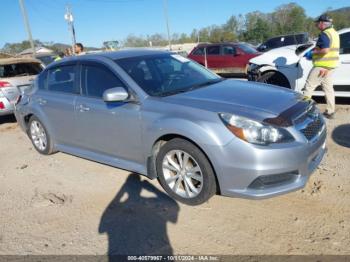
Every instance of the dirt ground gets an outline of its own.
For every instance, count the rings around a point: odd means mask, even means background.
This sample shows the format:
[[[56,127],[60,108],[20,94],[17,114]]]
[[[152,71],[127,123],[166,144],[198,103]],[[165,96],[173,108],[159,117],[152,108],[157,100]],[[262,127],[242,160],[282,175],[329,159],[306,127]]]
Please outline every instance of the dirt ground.
[[[312,176],[304,189],[275,198],[257,201],[214,196],[208,203],[194,207],[182,205],[167,197],[157,182],[117,169],[62,153],[58,153],[50,156],[43,156],[36,152],[27,137],[20,129],[13,118],[0,117],[0,254],[105,254],[109,252],[118,253],[146,254],[155,253],[180,254],[247,254],[251,255],[288,254],[350,254],[350,105],[342,105],[338,107],[337,119],[328,123],[328,152],[321,165]]]

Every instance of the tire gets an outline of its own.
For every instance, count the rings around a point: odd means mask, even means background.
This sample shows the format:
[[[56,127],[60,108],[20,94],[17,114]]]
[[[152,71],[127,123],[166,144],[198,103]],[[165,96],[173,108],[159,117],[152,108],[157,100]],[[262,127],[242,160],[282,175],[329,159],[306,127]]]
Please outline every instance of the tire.
[[[31,140],[34,147],[38,152],[44,155],[49,155],[53,153],[54,153],[52,140],[47,130],[40,120],[37,117],[33,116],[29,119],[28,128],[28,135]]]
[[[290,85],[287,79],[281,74],[277,72],[267,72],[257,79],[257,82],[260,82],[275,85],[287,88],[290,88]]]
[[[188,141],[180,138],[176,138],[169,141],[163,146],[161,147],[156,159],[156,168],[159,182],[167,193],[176,200],[188,205],[198,205],[204,203],[216,193],[217,186],[214,172],[207,158],[200,149]]]

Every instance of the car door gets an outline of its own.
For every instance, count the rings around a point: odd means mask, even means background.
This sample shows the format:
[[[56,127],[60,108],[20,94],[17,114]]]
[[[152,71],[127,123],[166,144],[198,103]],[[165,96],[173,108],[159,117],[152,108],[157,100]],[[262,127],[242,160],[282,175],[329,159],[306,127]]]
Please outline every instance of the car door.
[[[37,92],[33,95],[32,99],[35,105],[36,115],[42,120],[44,125],[48,128],[50,133],[57,144],[71,145],[75,145],[75,119],[74,112],[75,108],[74,106],[75,100],[80,91],[79,89],[76,68],[76,64],[66,64],[63,66],[54,67],[43,73],[39,78],[39,87]]]
[[[140,105],[136,103],[128,102],[105,102],[103,99],[103,92],[108,89],[116,87],[123,87],[127,90],[125,83],[121,81],[117,75],[107,66],[96,62],[83,62],[80,67],[81,73],[82,96],[78,97],[76,101],[76,119],[79,147],[86,150],[99,154],[124,160],[135,161],[141,163],[143,160],[141,146],[142,145],[141,136]]]
[[[222,57],[220,54],[220,45],[209,45],[211,46],[207,46],[206,50],[207,66],[209,68],[216,72],[220,70],[222,67]]]
[[[247,59],[244,52],[238,48],[232,45],[225,45],[223,46],[222,47],[222,57],[224,58],[222,63],[223,65],[223,69],[224,73],[238,74],[242,74],[245,72],[246,62],[247,64]]]
[[[340,93],[337,93],[337,96],[342,95],[350,96],[350,79],[349,75],[350,69],[350,32],[340,34],[340,56],[339,67],[335,70],[333,78],[334,84],[334,90]],[[345,92],[349,92],[347,94],[343,93]]]

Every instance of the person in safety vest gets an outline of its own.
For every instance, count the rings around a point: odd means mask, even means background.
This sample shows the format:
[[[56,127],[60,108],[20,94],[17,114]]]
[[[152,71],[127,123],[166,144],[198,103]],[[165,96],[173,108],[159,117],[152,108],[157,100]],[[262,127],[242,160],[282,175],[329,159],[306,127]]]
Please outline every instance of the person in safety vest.
[[[54,61],[58,61],[62,59],[64,57],[64,53],[62,52],[58,52],[58,54],[54,60]]]
[[[320,85],[325,93],[327,105],[326,110],[323,114],[327,119],[333,119],[335,115],[335,98],[333,86],[332,76],[334,69],[338,66],[339,58],[339,47],[340,43],[338,34],[333,27],[331,18],[326,14],[322,14],[314,23],[321,32],[319,35],[315,48],[307,52],[304,56],[308,59],[313,61],[313,67],[310,72],[304,88],[304,95],[311,100],[312,92]]]

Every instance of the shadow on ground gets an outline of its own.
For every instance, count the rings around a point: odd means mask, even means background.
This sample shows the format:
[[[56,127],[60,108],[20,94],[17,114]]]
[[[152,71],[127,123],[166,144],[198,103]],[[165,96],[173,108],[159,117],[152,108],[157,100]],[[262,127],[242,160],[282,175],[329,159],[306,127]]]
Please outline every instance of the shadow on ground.
[[[10,123],[15,123],[16,121],[16,119],[14,115],[7,115],[5,116],[0,116],[0,126],[1,124]]]
[[[350,124],[343,124],[345,125],[341,125],[335,128],[332,133],[332,139],[339,145],[350,148]]]
[[[142,180],[138,174],[131,173],[119,192],[105,210],[100,221],[99,233],[107,233],[109,242],[108,253],[110,257],[110,261],[114,261],[112,255],[138,254],[142,255],[161,254],[172,255],[173,251],[167,233],[167,222],[176,223],[179,210],[179,206],[174,200],[164,193],[160,191],[146,180]],[[141,190],[145,190],[155,195],[150,197],[141,196]]]

